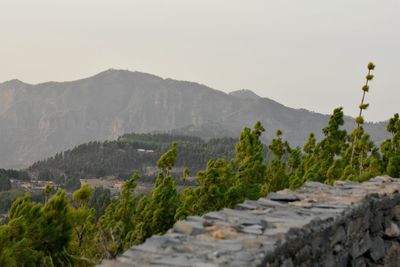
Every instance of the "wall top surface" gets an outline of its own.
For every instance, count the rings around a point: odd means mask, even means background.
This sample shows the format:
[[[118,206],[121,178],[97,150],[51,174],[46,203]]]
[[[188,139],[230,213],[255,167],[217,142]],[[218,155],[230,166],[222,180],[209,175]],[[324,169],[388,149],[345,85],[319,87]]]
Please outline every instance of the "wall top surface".
[[[285,261],[285,257],[294,251],[301,250],[305,243],[312,243],[315,238],[315,233],[322,233],[326,229],[334,227],[350,217],[355,218],[367,209],[366,202],[371,207],[371,200],[378,201],[382,199],[400,201],[400,179],[381,176],[362,183],[338,181],[332,186],[315,182],[309,182],[294,192],[286,189],[269,195],[256,201],[249,200],[237,205],[235,209],[224,209],[220,211],[210,212],[202,216],[189,216],[185,221],[179,221],[165,235],[150,237],[144,244],[132,247],[121,256],[113,261],[104,261],[100,267],[145,266],[152,267],[167,266],[194,267],[247,266],[276,266],[272,262],[276,261],[277,256],[281,258],[280,266]],[[362,228],[364,222],[360,221],[356,228]],[[329,236],[329,242],[336,238]],[[313,251],[309,255],[316,255]],[[394,203],[392,208],[399,204]],[[369,229],[364,232],[371,233]],[[286,266],[292,266],[289,262]]]

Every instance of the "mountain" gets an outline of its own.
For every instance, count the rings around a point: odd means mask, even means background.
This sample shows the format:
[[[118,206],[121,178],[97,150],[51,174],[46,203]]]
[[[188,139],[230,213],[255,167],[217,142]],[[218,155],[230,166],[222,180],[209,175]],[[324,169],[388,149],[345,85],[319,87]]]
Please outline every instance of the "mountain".
[[[239,98],[245,99],[256,100],[257,100],[261,97],[256,94],[252,91],[247,89],[241,89],[243,90],[239,90],[231,92],[228,94]]]
[[[292,144],[296,145],[304,143],[311,131],[315,132],[317,137],[321,136],[321,129],[325,126],[329,116],[311,112],[306,110],[288,108],[270,99],[260,97],[249,90],[241,90],[228,94],[197,83],[167,79],[144,73],[111,69],[88,78],[69,82],[50,82],[31,85],[18,80],[13,80],[0,84],[0,168],[24,166],[80,144],[95,140],[115,140],[118,136],[128,133],[167,132],[199,136],[205,139],[222,136],[237,137],[244,126],[252,126],[257,120],[261,121],[267,130],[263,141],[267,142],[273,137],[276,130],[281,129]],[[388,136],[383,123],[365,125],[375,141],[380,141]],[[349,128],[353,127],[352,118],[345,118]]]

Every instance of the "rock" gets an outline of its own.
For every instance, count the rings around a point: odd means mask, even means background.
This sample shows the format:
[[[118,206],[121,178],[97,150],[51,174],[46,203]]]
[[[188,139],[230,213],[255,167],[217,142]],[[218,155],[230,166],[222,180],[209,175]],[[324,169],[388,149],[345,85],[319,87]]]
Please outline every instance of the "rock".
[[[333,250],[336,254],[340,253],[343,249],[343,246],[339,244],[336,244],[333,249]]]
[[[240,251],[242,248],[242,241],[240,240],[219,240],[214,243],[218,246],[217,247],[218,251]]]
[[[255,240],[243,240],[242,243],[243,248],[247,248],[245,249],[252,248],[258,248],[262,246],[262,245],[259,241]]]
[[[150,263],[154,264],[158,264],[161,266],[166,266],[185,267],[191,267],[192,265],[186,256],[182,255],[177,255],[173,256],[165,256],[161,258],[157,259],[152,259],[151,258]]]
[[[219,220],[224,221],[226,218],[223,213],[219,212],[210,212],[204,215],[205,220],[206,219]]]
[[[399,237],[400,235],[400,230],[397,224],[393,222],[391,222],[389,227],[385,229],[385,235],[389,237]]]
[[[339,226],[335,231],[334,229],[333,237],[331,239],[331,244],[332,246],[342,241],[346,238],[346,233],[343,226]]]
[[[349,266],[348,262],[349,264],[349,254],[347,253],[343,253],[345,254],[339,254],[341,255],[337,256],[337,265],[335,266],[340,267],[347,267]]]
[[[270,200],[277,201],[288,202],[297,201],[301,199],[294,194],[292,193],[282,193],[282,191],[279,192],[281,193],[278,193],[272,192],[268,194],[267,198],[269,198]]]
[[[280,208],[288,206],[284,203],[280,203],[282,202],[275,201],[265,198],[261,198],[257,201],[262,205],[268,207]]]
[[[379,237],[376,237],[372,239],[372,243],[370,249],[370,255],[373,261],[376,262],[385,256],[385,245],[383,239]]]
[[[241,231],[246,233],[260,235],[263,233],[263,227],[259,225],[250,225],[252,226],[248,226],[241,229]]]
[[[361,258],[354,259],[352,262],[351,266],[356,267],[365,267],[367,266],[363,257],[359,257]]]
[[[350,254],[353,259],[355,259],[362,255],[369,250],[371,246],[371,242],[370,237],[368,232],[366,232],[360,241],[354,243],[350,250]]]
[[[203,226],[200,222],[190,221],[177,221],[174,226],[174,230],[178,232],[178,233],[182,233],[190,235],[196,235],[204,233],[206,231]]]
[[[356,218],[352,218],[352,220],[348,221],[346,224],[346,233],[348,238],[353,238],[354,234],[360,231],[360,229],[364,227],[363,223],[362,218],[358,217]]]
[[[292,259],[288,258],[290,259],[285,260],[282,264],[281,267],[294,267],[294,265]]]
[[[397,205],[393,210],[393,215],[394,219],[398,222],[400,222],[400,205]]]
[[[214,263],[198,262],[194,262],[193,265],[193,267],[219,267],[219,265]]]
[[[246,203],[242,203],[237,205],[236,204],[236,209],[241,210],[256,210],[257,208],[257,206],[250,204]]]

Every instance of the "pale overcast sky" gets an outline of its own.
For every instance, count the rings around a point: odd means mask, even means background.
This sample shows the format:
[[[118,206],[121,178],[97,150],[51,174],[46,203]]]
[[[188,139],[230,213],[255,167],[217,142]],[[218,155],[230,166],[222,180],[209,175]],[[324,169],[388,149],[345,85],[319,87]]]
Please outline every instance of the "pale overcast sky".
[[[244,88],[250,89],[262,96],[268,97],[292,107],[303,108],[329,114],[334,107],[343,106],[346,114],[355,115],[361,96],[367,62],[372,61],[377,65],[376,78],[366,99],[371,105],[365,117],[373,121],[388,119],[394,112],[400,112],[400,84],[398,77],[400,70],[400,0],[336,0],[332,1],[316,0],[241,0],[161,0],[157,1],[149,0],[0,0],[0,82],[16,78],[32,84],[52,80],[60,81],[71,80],[89,76],[110,68],[136,70],[181,80],[195,81],[226,92]]]

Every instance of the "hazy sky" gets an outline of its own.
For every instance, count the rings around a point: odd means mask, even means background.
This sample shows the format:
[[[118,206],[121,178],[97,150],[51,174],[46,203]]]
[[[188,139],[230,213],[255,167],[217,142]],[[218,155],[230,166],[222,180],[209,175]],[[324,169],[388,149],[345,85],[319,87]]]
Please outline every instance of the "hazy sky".
[[[361,96],[367,62],[372,61],[377,65],[375,81],[371,85],[371,90],[366,99],[371,105],[365,116],[367,120],[383,120],[400,111],[400,84],[398,77],[400,73],[400,0],[337,0],[333,1],[315,0],[260,0],[197,0],[141,0],[0,0],[0,82],[15,78],[32,83],[54,80],[59,81],[72,80],[93,75],[109,68],[136,70],[181,80],[195,81],[226,92],[244,88],[250,89],[262,96],[269,97],[291,107],[301,107],[328,114],[334,107],[343,106],[346,114],[355,115]]]

